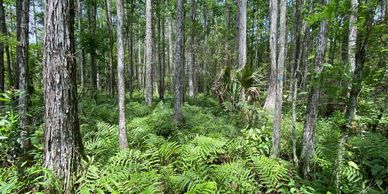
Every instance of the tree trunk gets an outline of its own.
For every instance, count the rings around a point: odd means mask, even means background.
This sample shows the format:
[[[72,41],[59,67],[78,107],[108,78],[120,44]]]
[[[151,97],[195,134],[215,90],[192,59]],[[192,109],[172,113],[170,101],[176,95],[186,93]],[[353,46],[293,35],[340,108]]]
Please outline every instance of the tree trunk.
[[[293,160],[296,165],[298,165],[298,159],[296,151],[296,141],[297,143],[296,130],[297,115],[296,108],[298,88],[298,75],[301,59],[302,54],[301,49],[301,30],[304,32],[304,29],[300,29],[302,24],[301,9],[300,7],[302,3],[302,0],[296,0],[295,7],[295,19],[293,29],[293,33],[295,37],[292,43],[293,47],[292,63],[291,68],[291,85],[290,87],[291,91],[292,113],[292,142]]]
[[[164,99],[165,87],[165,74],[166,62],[165,45],[165,18],[163,17],[161,29],[163,31],[161,32],[162,40],[161,45],[162,43],[161,53],[162,51],[161,58],[161,75],[160,84],[162,87],[162,89],[161,93],[163,94],[162,96],[163,98],[161,99]]]
[[[153,59],[153,55],[152,57],[153,52],[152,50],[153,46],[153,42],[152,41],[153,37],[152,32],[152,0],[146,0],[146,27],[145,48],[145,67],[146,65],[145,80],[145,90],[146,94],[145,95],[145,101],[146,105],[152,105],[153,89],[152,69],[153,63],[152,65]]]
[[[4,92],[5,86],[5,82],[4,84],[5,78],[5,72],[4,55],[4,45],[1,41],[0,44],[0,93]],[[5,36],[6,36],[5,29],[5,15],[4,11],[3,0],[0,0],[0,35]],[[1,106],[1,101],[0,104]]]
[[[93,99],[96,100],[97,98],[97,71],[96,56],[97,58],[96,49],[96,39],[95,41],[96,33],[96,17],[97,5],[95,1],[90,1],[89,5],[88,6],[88,13],[89,27],[89,31],[91,38],[92,45],[88,45],[90,46],[89,50],[90,58],[90,82],[92,89],[91,94]]]
[[[270,59],[271,67],[268,88],[267,97],[264,105],[264,109],[271,112],[274,111],[275,107],[276,89],[276,76],[277,72],[276,70],[277,66],[276,62],[277,62],[277,31],[277,27],[278,9],[277,0],[271,0],[270,3],[270,42]]]
[[[85,50],[82,46],[82,48],[80,48],[80,57],[79,55],[80,73],[79,71],[80,83],[82,89],[84,86],[84,73],[85,55]],[[83,30],[82,23],[81,24],[82,16],[82,7],[81,0],[77,0],[78,10],[78,18],[77,16],[78,22],[78,26],[79,34],[81,34]]]
[[[170,83],[171,93],[173,93],[174,89],[173,90],[174,86],[173,84],[174,82],[173,76],[174,74],[174,57],[173,49],[174,51],[173,40],[173,28],[172,23],[173,23],[171,18],[170,16],[167,20],[168,30],[168,43],[169,47],[168,50],[169,56],[168,63],[168,73],[170,77]]]
[[[358,0],[351,0],[351,13],[349,17],[349,25],[348,44],[348,57],[349,67],[349,71],[348,73],[350,78],[352,78],[354,73],[356,64],[355,53],[356,48],[357,32],[357,16],[358,4]],[[352,84],[351,80],[348,84],[348,91],[347,96],[349,97],[352,86],[350,85]]]
[[[245,67],[247,58],[247,54],[246,47],[247,49],[246,40],[246,35],[247,37],[246,30],[246,25],[247,9],[246,11],[247,5],[247,0],[237,0],[238,6],[238,61],[239,69],[243,69]]]
[[[109,36],[109,71],[110,69],[109,75],[109,79],[108,92],[113,96],[115,91],[115,87],[114,85],[115,80],[113,62],[113,44],[114,46],[113,39],[113,35],[111,17],[112,19],[111,12],[111,5],[110,0],[105,0],[106,18]]]
[[[190,54],[189,52],[188,64],[188,68],[189,88],[189,95],[190,97],[194,97],[196,94],[196,88],[195,90],[196,84],[195,82],[196,78],[196,69],[195,65],[196,61],[195,56],[195,30],[196,10],[196,4],[195,0],[191,0],[191,34],[189,48]]]
[[[319,101],[320,91],[320,77],[323,67],[323,63],[325,62],[325,58],[327,45],[327,41],[328,23],[326,20],[322,20],[320,23],[316,47],[316,52],[314,62],[315,69],[314,72],[316,79],[313,80],[314,83],[310,90],[309,95],[308,103],[306,111],[306,115],[303,132],[302,143],[302,149],[300,158],[301,160],[301,168],[303,176],[307,176],[310,171],[310,161],[312,157],[314,152],[314,148],[315,130],[318,112],[317,109]],[[328,0],[323,0],[323,4],[326,5],[328,4]]]
[[[157,17],[157,30],[158,52],[158,89],[159,99],[162,100],[164,99],[164,64],[163,53],[162,46],[163,48],[162,35],[162,23],[164,23],[164,20],[162,15],[160,15],[160,12],[162,4],[161,1],[158,1],[157,13],[156,15]]]
[[[65,193],[74,193],[73,184],[74,184],[73,177],[76,173],[83,150],[79,128],[77,104],[76,65],[75,59],[74,36],[74,10],[75,6],[72,0],[51,0],[46,2],[45,9],[45,35],[43,79],[44,85],[44,90],[45,112],[44,118],[45,122],[44,141],[44,166],[52,171],[62,182],[62,188]],[[46,191],[50,193],[56,193],[56,191]]]
[[[177,12],[176,19],[176,33],[175,56],[175,82],[174,87],[175,85],[174,106],[174,121],[180,124],[183,123],[183,117],[182,108],[184,91],[183,90],[184,63],[185,59],[184,58],[184,0],[177,0],[176,8]]]
[[[286,8],[287,4],[286,0],[281,0],[280,9],[280,24],[279,28],[280,32],[279,39],[279,52],[277,64],[277,69],[276,92],[275,109],[274,116],[274,124],[272,138],[272,143],[271,156],[275,158],[279,156],[280,150],[280,139],[281,131],[280,133],[281,127],[282,112],[283,96],[283,85],[284,79],[283,79],[285,59],[286,57]]]
[[[20,95],[18,100],[19,106],[19,116],[21,132],[21,147],[26,151],[32,146],[28,137],[28,125],[30,125],[30,118],[28,114],[29,110],[30,101],[29,90],[29,79],[28,58],[29,36],[29,0],[17,0],[16,5],[17,3],[17,39],[19,43],[17,46],[17,54],[18,84],[18,88],[20,91]]]
[[[123,0],[118,0],[117,3],[117,18],[118,16],[117,25],[117,49],[118,53],[117,58],[118,62],[117,65],[118,75],[118,79],[119,113],[119,145],[121,149],[123,149],[128,148],[128,144],[126,128],[125,113],[125,92],[124,69],[124,42],[123,37],[124,9]]]

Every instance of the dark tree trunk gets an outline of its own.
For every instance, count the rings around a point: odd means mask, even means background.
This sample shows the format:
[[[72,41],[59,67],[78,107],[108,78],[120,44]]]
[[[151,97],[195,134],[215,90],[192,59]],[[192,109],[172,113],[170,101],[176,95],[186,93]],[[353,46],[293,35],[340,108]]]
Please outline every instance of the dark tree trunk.
[[[28,127],[30,124],[30,118],[28,114],[30,102],[29,89],[29,75],[28,62],[29,32],[29,0],[17,0],[16,5],[17,3],[17,39],[19,43],[17,46],[17,51],[18,89],[20,90],[20,94],[18,99],[19,109],[19,116],[21,132],[21,147],[25,150],[27,150],[32,146],[28,137]]]
[[[293,47],[292,59],[291,70],[291,85],[290,87],[291,91],[292,113],[292,142],[293,160],[296,165],[298,164],[298,159],[296,151],[296,143],[297,139],[296,134],[296,123],[297,115],[296,108],[298,88],[298,75],[301,59],[301,26],[302,24],[301,9],[300,7],[302,3],[302,0],[296,0],[295,5],[295,19],[293,29],[293,33],[295,36],[292,43]]]
[[[159,99],[162,100],[164,99],[164,61],[163,52],[162,48],[164,43],[162,41],[162,23],[164,23],[163,15],[162,17],[160,14],[160,10],[162,5],[160,0],[159,2],[158,0],[157,16],[157,28],[158,36],[157,34],[158,48],[158,63],[159,67],[158,72],[158,89]]]
[[[90,58],[90,84],[92,88],[91,94],[93,99],[96,100],[97,98],[97,71],[96,56],[97,58],[96,49],[96,42],[95,38],[96,34],[96,17],[97,5],[95,1],[90,1],[89,5],[88,6],[88,12],[89,28],[89,32],[91,37],[91,41],[92,45],[88,45],[90,46],[89,50]]]
[[[84,48],[80,48],[80,54],[79,58],[80,69],[79,71],[80,83],[82,89],[84,86],[84,74],[85,56],[85,50]],[[82,23],[81,24],[82,16],[82,7],[81,0],[77,0],[78,12],[78,26],[79,34],[81,34],[83,30]]]
[[[153,45],[152,41],[153,37],[152,32],[152,0],[146,0],[146,27],[145,48],[145,64],[146,68],[145,75],[145,101],[146,105],[152,105],[153,89],[152,69],[153,63],[152,65],[153,59],[153,50],[152,52]]]
[[[314,152],[314,148],[315,130],[317,118],[318,111],[317,109],[319,101],[320,91],[320,77],[325,59],[327,45],[327,41],[328,23],[325,19],[320,22],[320,26],[318,34],[314,64],[315,68],[314,72],[316,79],[312,81],[316,83],[314,83],[310,90],[309,95],[308,103],[306,111],[306,115],[303,132],[302,143],[302,149],[300,158],[301,160],[301,169],[304,176],[307,176],[310,172],[310,163]],[[326,5],[329,0],[323,0],[323,4]]]
[[[184,93],[183,88],[184,65],[184,60],[185,62],[184,55],[184,0],[177,0],[177,5],[176,9],[177,13],[176,18],[176,33],[175,56],[175,82],[174,87],[175,85],[174,98],[174,120],[179,124],[183,123],[183,112],[182,114],[183,97]]]
[[[78,118],[77,101],[76,69],[74,39],[74,12],[75,6],[73,0],[46,0],[45,9],[45,29],[44,64],[43,73],[44,91],[45,111],[44,118],[45,122],[44,141],[44,166],[53,171],[56,176],[62,181],[62,188],[65,193],[74,193],[73,186],[73,177],[76,173],[83,150],[79,128]],[[55,193],[55,191],[47,191],[50,193]]]
[[[5,86],[5,82],[4,84],[5,78],[5,71],[4,54],[4,45],[1,41],[0,44],[0,93],[4,92]],[[4,11],[3,0],[0,0],[0,33],[2,36],[6,36],[6,30],[4,29],[5,27],[5,13]],[[1,101],[0,104],[1,106]]]

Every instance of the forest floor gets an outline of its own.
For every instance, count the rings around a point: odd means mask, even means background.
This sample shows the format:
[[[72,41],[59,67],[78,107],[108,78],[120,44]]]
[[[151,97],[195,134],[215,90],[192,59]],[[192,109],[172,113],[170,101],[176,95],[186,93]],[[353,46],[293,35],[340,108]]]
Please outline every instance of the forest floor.
[[[132,98],[127,98],[126,111],[129,149],[118,150],[118,112],[117,99],[100,93],[96,102],[87,97],[80,98],[79,107],[80,128],[86,155],[86,159],[82,161],[82,168],[77,179],[77,193],[258,193],[275,191],[285,193],[325,193],[329,191],[335,192],[333,181],[333,169],[335,165],[336,153],[340,133],[339,122],[340,115],[318,120],[316,139],[316,154],[314,161],[313,177],[307,180],[300,178],[297,166],[292,162],[291,118],[288,114],[284,115],[282,124],[281,159],[270,159],[269,154],[271,145],[272,119],[262,110],[256,106],[247,106],[237,110],[228,103],[223,108],[213,98],[200,94],[194,99],[187,99],[183,107],[184,125],[178,126],[173,122],[171,98],[154,102],[152,106],[145,106],[142,93],[135,93]],[[350,138],[347,153],[344,159],[343,186],[342,190],[352,193],[364,190],[380,192],[368,186],[364,174],[370,173],[372,168],[363,162],[374,161],[373,165],[385,166],[384,161],[388,160],[388,140],[379,134],[369,133],[364,135]],[[26,188],[36,187],[36,191],[48,185],[52,188],[57,182],[46,175],[44,182],[40,182],[39,173],[42,165],[43,135],[43,128],[40,124],[31,138],[36,149],[32,152],[37,164],[25,169],[25,182],[11,181],[20,179],[19,173],[15,167],[0,168],[0,191],[11,191],[10,183],[14,183],[14,187]],[[302,134],[303,120],[297,120],[297,131],[298,143]],[[43,109],[36,108],[34,114],[39,115]],[[43,99],[35,99],[33,103],[37,104]],[[301,146],[297,143],[298,153]]]

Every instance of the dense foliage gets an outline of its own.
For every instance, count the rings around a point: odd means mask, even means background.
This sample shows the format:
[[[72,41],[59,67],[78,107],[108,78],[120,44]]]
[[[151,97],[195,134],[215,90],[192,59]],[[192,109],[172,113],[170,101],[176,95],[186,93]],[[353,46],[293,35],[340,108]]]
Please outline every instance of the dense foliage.
[[[259,191],[270,193],[318,193],[335,192],[332,179],[336,156],[336,149],[340,137],[341,113],[318,121],[316,154],[314,158],[314,174],[311,180],[302,179],[298,172],[298,168],[292,163],[291,142],[289,138],[282,138],[282,146],[281,159],[273,159],[269,157],[272,123],[265,112],[256,107],[255,126],[243,114],[220,108],[217,101],[201,94],[195,99],[190,99],[184,106],[185,125],[179,128],[172,123],[170,99],[156,103],[151,107],[143,106],[141,93],[136,93],[127,107],[129,113],[127,126],[130,148],[125,150],[118,150],[117,105],[115,100],[109,100],[105,94],[101,94],[96,105],[91,99],[83,98],[80,104],[81,131],[87,155],[82,163],[81,171],[76,178],[77,193],[237,193],[255,193]],[[341,162],[341,191],[345,193],[379,193],[386,192],[388,170],[388,139],[381,134],[358,129],[359,135],[351,137],[346,147],[346,155]],[[58,180],[48,171],[41,167],[43,146],[41,140],[43,133],[41,125],[31,136],[35,149],[29,154],[36,159],[30,164],[19,164],[12,155],[17,144],[10,134],[17,128],[17,117],[10,110],[2,111],[2,124],[1,133],[2,167],[0,171],[0,193],[36,192],[48,187],[60,189]],[[290,136],[290,117],[286,114],[282,133],[285,137]],[[298,122],[297,133],[300,138],[302,130],[302,123]],[[366,122],[357,122],[361,127]],[[35,120],[41,120],[40,116],[36,116]]]

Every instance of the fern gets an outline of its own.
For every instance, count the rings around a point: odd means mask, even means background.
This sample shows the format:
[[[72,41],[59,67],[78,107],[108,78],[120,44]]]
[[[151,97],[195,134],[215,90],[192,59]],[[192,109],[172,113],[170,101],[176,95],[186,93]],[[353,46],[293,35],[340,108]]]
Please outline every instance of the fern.
[[[186,193],[188,194],[215,194],[217,190],[217,183],[215,182],[204,182],[206,183],[201,183],[196,185],[191,189]]]
[[[272,159],[269,158],[264,156],[261,156],[257,157],[252,157],[251,160],[253,164],[255,172],[256,172],[259,179],[261,183],[260,185],[262,188],[266,188],[268,193],[276,191],[286,186],[288,182],[290,177],[289,176],[290,170],[289,172],[289,167],[286,163]]]
[[[219,186],[219,193],[251,193],[257,190],[256,184],[252,174],[251,170],[247,169],[244,162],[240,160],[235,162],[227,163],[220,165],[216,165],[212,171],[211,169],[211,179],[215,181]]]

